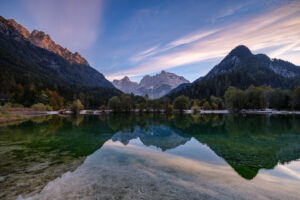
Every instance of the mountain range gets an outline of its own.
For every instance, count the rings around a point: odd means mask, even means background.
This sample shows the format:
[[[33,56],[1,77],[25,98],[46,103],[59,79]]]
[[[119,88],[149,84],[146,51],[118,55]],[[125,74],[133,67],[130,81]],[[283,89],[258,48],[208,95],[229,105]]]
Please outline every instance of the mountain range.
[[[47,89],[55,90],[68,101],[72,101],[76,97],[78,98],[80,94],[88,101],[93,101],[93,105],[97,101],[96,105],[100,104],[99,98],[103,100],[115,95],[122,93],[114,87],[112,83],[107,80],[102,74],[90,66],[86,60],[77,53],[73,53],[57,44],[48,35],[43,32],[35,30],[30,33],[27,29],[13,20],[8,20],[0,16],[0,68],[1,72],[0,77],[0,93],[7,94],[11,94],[21,87],[26,91],[39,91]],[[29,99],[30,94],[28,93],[25,99]],[[34,102],[27,102],[29,104]]]
[[[300,83],[300,67],[286,61],[278,59],[272,59],[264,54],[258,54],[254,55],[246,46],[240,45],[235,48],[217,65],[210,70],[206,76],[198,78],[195,82],[181,85],[169,92],[168,96],[172,99],[180,95],[184,95],[193,98],[208,98],[212,95],[222,98],[226,90],[230,86],[234,86],[240,89],[246,89],[252,85],[256,86],[267,85],[274,88],[287,89],[291,89]]]
[[[185,78],[181,76],[177,76],[176,74],[164,71],[160,71],[162,72],[153,76],[147,75],[142,78],[140,82],[140,83],[130,81],[130,80],[126,75],[123,79],[119,80],[114,80],[113,82],[114,86],[124,92],[129,94],[132,93],[136,95],[144,96],[148,94],[150,98],[154,99],[155,98],[159,98],[165,95],[171,91],[171,90],[184,83],[189,83],[189,81],[185,79]]]
[[[245,46],[241,45],[233,49],[223,60],[204,76],[199,78],[191,83],[183,77],[169,72],[163,71],[153,76],[145,75],[139,83],[132,82],[127,76],[120,80],[114,80],[112,84],[99,72],[90,66],[86,59],[76,52],[74,53],[54,42],[50,36],[41,31],[33,30],[31,33],[25,28],[12,19],[8,20],[0,16],[0,94],[5,94],[18,96],[23,95],[22,98],[18,97],[19,101],[26,106],[32,105],[35,101],[37,95],[43,90],[48,89],[56,91],[68,102],[72,102],[76,98],[81,98],[88,107],[95,107],[104,103],[108,98],[119,95],[123,92],[143,96],[147,94],[153,99],[167,96],[173,99],[179,95],[183,95],[193,98],[208,98],[212,95],[222,98],[228,86],[234,86],[240,89],[246,89],[251,85],[257,86],[266,85],[276,88],[285,89],[291,89],[300,84],[300,67],[286,61],[278,59],[272,59],[263,54],[254,54]]]

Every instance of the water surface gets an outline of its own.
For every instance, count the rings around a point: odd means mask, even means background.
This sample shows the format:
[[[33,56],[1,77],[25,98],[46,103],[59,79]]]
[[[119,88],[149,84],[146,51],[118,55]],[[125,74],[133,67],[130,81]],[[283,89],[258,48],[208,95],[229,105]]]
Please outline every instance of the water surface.
[[[155,115],[112,115],[82,116],[76,118],[55,116],[39,118],[19,124],[0,127],[0,199],[81,199],[300,199],[300,118],[296,116],[279,116],[251,115],[247,116],[235,115],[189,115],[177,116]]]

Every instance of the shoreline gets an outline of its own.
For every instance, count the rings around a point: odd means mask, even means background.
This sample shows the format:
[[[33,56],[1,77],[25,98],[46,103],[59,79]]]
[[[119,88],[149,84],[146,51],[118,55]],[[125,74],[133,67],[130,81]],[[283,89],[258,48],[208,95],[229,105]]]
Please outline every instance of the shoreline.
[[[0,126],[10,125],[12,124],[24,122],[31,119],[38,117],[46,116],[48,115],[59,114],[59,112],[55,111],[39,111],[27,109],[21,110],[22,109],[18,109],[16,110],[0,110]]]
[[[8,110],[7,109],[6,114],[1,114],[0,117],[0,124],[1,126],[6,125],[12,123],[21,122],[29,120],[33,118],[38,117],[50,115],[57,115],[61,114],[68,115],[73,115],[72,111],[68,110],[62,111],[64,112],[56,111],[48,111],[26,110]],[[292,110],[294,111],[280,110],[282,111],[276,110],[267,109],[265,110],[242,110],[239,112],[234,112],[230,110],[197,110],[196,112],[193,110],[186,110],[185,109],[184,114],[198,114],[202,115],[209,114],[239,114],[244,115],[249,114],[253,114],[276,115],[300,115],[300,111]],[[79,114],[82,115],[98,115],[112,113],[112,111],[110,110],[81,110]],[[140,112],[139,110],[134,110],[127,113],[155,113],[165,114],[167,113],[163,110],[157,111],[152,111],[154,110]],[[176,111],[175,111],[170,114],[177,114],[180,112]],[[125,113],[127,112],[118,112],[121,113]]]
[[[184,114],[262,114],[287,115],[300,115],[300,111],[292,110],[294,111],[282,110],[273,110],[269,109],[263,110],[241,110],[240,112],[236,112],[229,110],[197,110],[195,113],[193,110],[189,109],[184,111]],[[112,113],[112,111],[110,110],[103,110],[105,111],[99,110],[83,110],[78,114],[83,115],[90,115],[88,114],[96,115],[104,113]],[[127,113],[166,113],[164,110],[156,111],[151,110],[149,111],[145,111],[141,112],[137,110],[134,110]],[[174,111],[170,114],[176,114],[180,113],[178,111]],[[72,112],[70,111],[68,111],[63,114],[72,114]],[[119,113],[125,113],[127,112],[116,112]]]
[[[8,114],[1,114],[0,117],[0,126],[12,124],[25,121],[29,120],[31,118],[30,116],[14,114],[10,113],[6,113]]]
[[[229,110],[197,110],[195,113],[193,110],[189,109],[190,110],[184,110],[184,114],[266,114],[283,115],[287,114],[292,115],[300,115],[300,111],[294,110],[291,111],[287,110],[273,110],[269,109],[263,110],[242,110],[238,112],[236,112]],[[17,114],[29,116],[36,116],[51,115],[64,114],[69,115],[73,114],[73,112],[69,110],[67,110],[63,112],[55,111],[39,111],[21,112],[23,111],[16,112],[12,112],[13,114]],[[113,113],[112,110],[81,110],[79,114],[82,115],[90,115],[88,114],[97,115],[107,113]],[[149,111],[145,111],[141,112],[137,110],[133,110],[127,113],[166,113],[164,110],[156,111],[151,110]],[[179,112],[176,110],[169,114],[178,114]],[[118,112],[121,113],[126,113],[128,112]]]

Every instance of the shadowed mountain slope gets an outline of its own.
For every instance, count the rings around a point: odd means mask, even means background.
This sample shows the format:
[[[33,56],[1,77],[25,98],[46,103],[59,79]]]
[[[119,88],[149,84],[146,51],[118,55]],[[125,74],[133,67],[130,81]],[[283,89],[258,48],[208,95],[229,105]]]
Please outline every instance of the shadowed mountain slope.
[[[181,88],[175,88],[168,96],[173,98],[180,95],[184,95],[193,98],[207,98],[212,95],[222,97],[229,86],[234,86],[240,89],[246,89],[251,85],[257,86],[266,85],[270,86],[274,88],[288,89],[292,88],[300,83],[300,67],[286,61],[275,59],[271,59],[267,56],[263,54],[254,55],[246,46],[241,45],[232,50],[228,55],[205,76],[198,79],[191,84]]]

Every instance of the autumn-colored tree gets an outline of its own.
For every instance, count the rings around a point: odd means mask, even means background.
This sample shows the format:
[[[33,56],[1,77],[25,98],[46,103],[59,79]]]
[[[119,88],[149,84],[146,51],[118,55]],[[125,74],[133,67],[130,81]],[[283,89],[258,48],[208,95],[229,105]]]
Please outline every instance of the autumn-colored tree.
[[[64,105],[64,98],[59,95],[56,91],[51,91],[53,90],[46,89],[45,93],[49,98],[49,103],[51,107],[55,110],[57,110],[63,107]]]
[[[218,104],[214,103],[211,104],[212,109],[217,110],[218,110],[219,106],[218,108]]]
[[[210,110],[211,108],[211,107],[208,101],[205,101],[203,105],[203,109],[206,110]]]
[[[71,110],[72,110],[74,114],[79,114],[80,110],[83,110],[84,108],[84,107],[80,100],[78,99],[76,100],[72,103]]]
[[[199,100],[198,99],[194,99],[192,103],[191,110],[192,108],[193,112],[197,112],[199,109]]]

